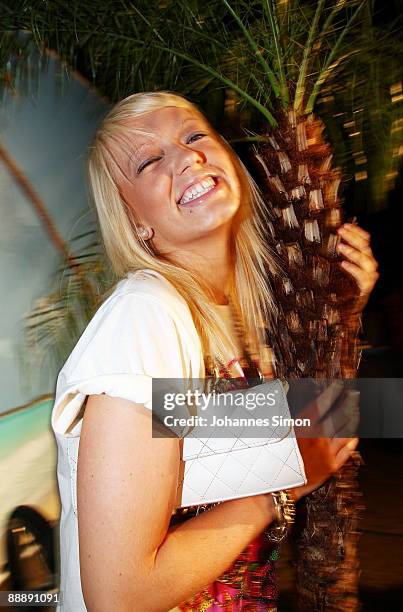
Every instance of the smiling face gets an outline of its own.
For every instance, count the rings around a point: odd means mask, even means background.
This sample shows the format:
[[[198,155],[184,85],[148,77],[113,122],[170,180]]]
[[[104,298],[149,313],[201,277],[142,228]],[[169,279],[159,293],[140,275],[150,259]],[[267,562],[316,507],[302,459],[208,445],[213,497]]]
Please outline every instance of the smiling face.
[[[220,138],[200,113],[190,108],[167,106],[127,121],[130,151],[121,149],[114,154],[125,176],[121,176],[118,182],[119,189],[125,201],[133,210],[136,218],[140,224],[154,231],[153,244],[160,253],[170,253],[176,249],[188,249],[208,238],[229,234],[233,218],[240,205],[241,191],[239,178],[233,158]]]

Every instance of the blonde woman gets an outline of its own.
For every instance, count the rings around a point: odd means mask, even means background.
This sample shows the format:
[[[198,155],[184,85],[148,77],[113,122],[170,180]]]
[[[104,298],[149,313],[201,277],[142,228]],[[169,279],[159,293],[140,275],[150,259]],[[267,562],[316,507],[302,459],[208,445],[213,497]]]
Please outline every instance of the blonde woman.
[[[260,220],[261,208],[257,190],[238,158],[195,106],[178,95],[164,92],[134,94],[115,106],[99,128],[90,155],[89,176],[106,250],[118,282],[88,326],[59,375],[52,424],[58,444],[58,475],[62,506],[60,537],[62,611],[116,612],[186,610],[265,610],[274,609],[273,596],[263,584],[271,570],[268,554],[271,545],[263,534],[276,517],[271,493],[227,501],[173,523],[180,454],[177,438],[154,438],[151,434],[151,378],[201,378],[223,367],[234,376],[242,376],[244,340],[263,374],[273,376],[261,321],[275,321],[275,303],[267,280],[276,270],[274,259],[265,246]],[[344,439],[318,440],[300,444],[309,483],[292,491],[295,500],[316,488],[348,459],[358,440]],[[252,566],[260,571],[260,585],[241,594],[239,576]],[[243,340],[234,325],[234,312],[242,318]],[[350,245],[356,257],[361,248],[351,240]],[[361,281],[368,284],[368,272],[361,269]],[[355,230],[352,236],[357,243],[360,230]]]

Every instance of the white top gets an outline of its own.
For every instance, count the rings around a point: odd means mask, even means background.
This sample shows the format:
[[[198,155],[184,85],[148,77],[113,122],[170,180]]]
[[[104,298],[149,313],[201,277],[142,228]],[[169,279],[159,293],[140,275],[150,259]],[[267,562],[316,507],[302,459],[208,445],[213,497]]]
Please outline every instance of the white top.
[[[104,393],[114,397],[119,397],[151,407],[152,378],[203,378],[205,374],[201,344],[187,304],[172,285],[157,272],[150,270],[143,270],[130,274],[118,284],[113,292],[100,307],[88,325],[58,376],[55,401],[50,422],[56,438],[58,453],[57,474],[62,508],[60,522],[60,588],[63,602],[57,608],[57,612],[86,612],[80,579],[76,486],[77,462],[85,396]]]

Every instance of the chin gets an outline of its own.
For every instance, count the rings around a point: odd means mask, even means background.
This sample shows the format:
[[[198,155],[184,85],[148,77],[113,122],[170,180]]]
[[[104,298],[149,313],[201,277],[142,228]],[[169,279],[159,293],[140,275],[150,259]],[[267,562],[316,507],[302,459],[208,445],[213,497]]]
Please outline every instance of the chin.
[[[208,223],[203,223],[199,225],[197,233],[197,237],[200,238],[205,237],[211,234],[218,233],[221,231],[228,231],[232,226],[233,219],[233,215],[226,218],[215,219]]]

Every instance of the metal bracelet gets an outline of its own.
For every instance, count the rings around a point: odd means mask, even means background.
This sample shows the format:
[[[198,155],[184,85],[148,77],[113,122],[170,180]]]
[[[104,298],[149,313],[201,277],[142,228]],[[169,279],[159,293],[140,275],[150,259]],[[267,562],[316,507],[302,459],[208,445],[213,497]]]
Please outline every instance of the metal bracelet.
[[[279,542],[285,539],[288,533],[290,527],[293,523],[295,518],[295,502],[290,492],[286,490],[271,493],[274,505],[275,515],[275,519],[274,524],[265,532],[266,538],[273,542]]]

